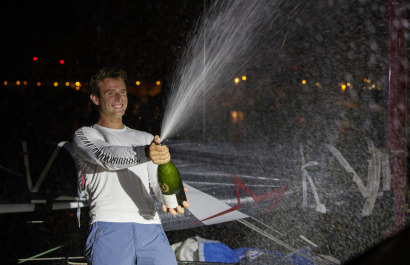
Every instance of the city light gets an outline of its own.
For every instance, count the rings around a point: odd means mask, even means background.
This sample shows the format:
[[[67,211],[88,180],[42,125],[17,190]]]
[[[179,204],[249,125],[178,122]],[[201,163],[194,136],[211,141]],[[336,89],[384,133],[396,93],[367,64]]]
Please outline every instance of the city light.
[[[37,57],[33,57],[33,61],[37,61],[39,59]]]
[[[238,115],[237,111],[232,111],[231,115],[232,117],[232,121],[236,122],[238,117]]]
[[[136,85],[139,86],[140,85],[140,81],[136,81]]]
[[[37,82],[37,86],[41,86],[41,82]]]
[[[64,60],[60,60],[60,64],[64,64]]]
[[[235,78],[234,80],[235,84],[238,84],[239,82],[239,78]]]
[[[58,86],[58,82],[54,82],[54,86],[57,87]]]
[[[308,82],[306,80],[302,80],[302,84],[304,85]]]
[[[343,82],[341,85],[342,92],[344,92],[346,88],[346,86]]]
[[[19,85],[21,84],[20,81],[16,81],[16,84]]]
[[[244,113],[241,111],[232,111],[231,114],[231,118],[233,123],[237,123],[239,121],[243,121],[244,119]]]
[[[247,80],[247,77],[246,76],[242,76],[242,80],[245,81]]]
[[[71,83],[67,82],[64,84],[68,87],[70,84]]]
[[[7,81],[4,81],[4,82],[5,87],[8,83]]]
[[[23,81],[23,84],[26,85],[29,83],[27,81]]]
[[[162,83],[159,81],[157,81],[156,84],[159,85]]]
[[[80,82],[78,81],[76,81],[75,84],[76,87],[81,87],[82,86]]]

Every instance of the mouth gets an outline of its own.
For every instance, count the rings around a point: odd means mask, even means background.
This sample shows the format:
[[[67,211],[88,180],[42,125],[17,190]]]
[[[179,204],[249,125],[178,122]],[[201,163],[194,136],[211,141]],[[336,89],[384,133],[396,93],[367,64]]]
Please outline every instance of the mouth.
[[[112,107],[116,109],[120,109],[123,108],[124,104],[115,104],[117,105],[112,105]]]

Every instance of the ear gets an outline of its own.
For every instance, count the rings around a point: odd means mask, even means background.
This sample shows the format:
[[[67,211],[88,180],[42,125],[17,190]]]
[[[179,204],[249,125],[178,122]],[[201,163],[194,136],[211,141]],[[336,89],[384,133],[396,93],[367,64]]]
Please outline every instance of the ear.
[[[95,105],[99,105],[99,99],[97,95],[93,94],[92,95],[91,93],[90,98]]]

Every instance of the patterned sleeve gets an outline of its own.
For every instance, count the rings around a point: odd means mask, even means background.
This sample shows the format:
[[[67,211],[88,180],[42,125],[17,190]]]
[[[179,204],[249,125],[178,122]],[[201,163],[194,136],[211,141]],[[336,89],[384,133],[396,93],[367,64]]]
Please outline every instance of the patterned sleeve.
[[[89,127],[82,127],[75,132],[73,142],[74,149],[78,158],[87,162],[99,165],[106,169],[111,171],[118,170],[144,163],[150,160],[147,156],[145,150],[145,146],[113,146],[108,144],[97,130]]]

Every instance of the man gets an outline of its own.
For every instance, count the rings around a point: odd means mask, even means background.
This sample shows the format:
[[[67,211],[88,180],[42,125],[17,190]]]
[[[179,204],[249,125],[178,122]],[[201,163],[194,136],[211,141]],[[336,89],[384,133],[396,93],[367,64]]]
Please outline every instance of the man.
[[[161,200],[161,194],[156,175],[157,165],[166,163],[171,160],[168,147],[159,145],[159,137],[129,128],[123,124],[122,119],[127,107],[127,76],[123,70],[115,68],[104,68],[97,72],[90,80],[91,100],[98,107],[99,119],[97,123],[90,127],[82,127],[75,132],[73,140],[74,149],[85,180],[85,189],[89,199],[91,224],[90,231],[86,245],[85,255],[90,265],[136,264],[140,265],[149,264],[167,265],[176,264],[175,256],[163,230],[159,216],[154,207],[153,199],[148,186],[152,188],[157,198]],[[184,213],[184,208],[180,206],[176,209],[167,209],[163,204],[163,210],[175,215]],[[189,207],[188,203],[184,201],[184,207]]]

